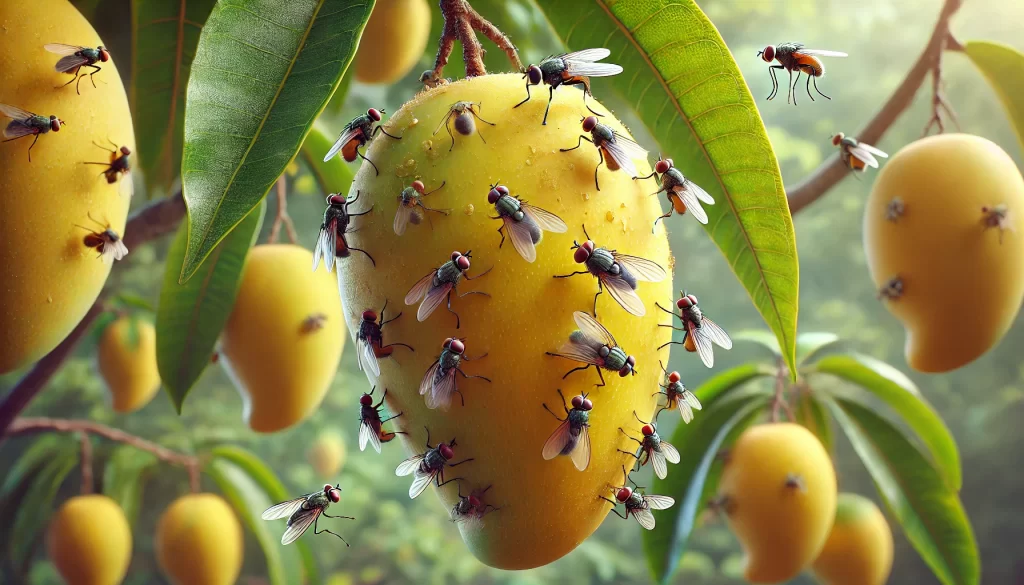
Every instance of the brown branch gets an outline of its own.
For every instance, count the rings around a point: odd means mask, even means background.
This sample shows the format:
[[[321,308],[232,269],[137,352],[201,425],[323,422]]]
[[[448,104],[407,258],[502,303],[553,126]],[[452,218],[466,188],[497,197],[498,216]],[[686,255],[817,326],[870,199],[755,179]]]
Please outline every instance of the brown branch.
[[[276,182],[277,210],[268,239],[268,243],[277,243],[282,225],[285,227],[289,239],[292,244],[296,244],[298,240],[296,229],[292,220],[287,210],[287,186],[285,176],[282,174]]]
[[[781,411],[785,410],[788,420],[792,422],[796,420],[794,413],[785,395],[786,386],[789,375],[789,371],[780,358],[778,365],[775,377],[775,392],[772,400],[770,404],[771,408],[771,422],[779,422],[781,419]]]
[[[80,448],[81,486],[80,490],[83,495],[93,494],[94,485],[92,460],[92,449],[91,440],[87,432],[80,432]]]
[[[0,440],[2,440],[4,431],[27,406],[39,391],[46,385],[104,309],[104,302],[102,298],[97,300],[70,334],[55,348],[34,365],[31,369],[0,402]],[[185,215],[185,204],[182,196],[179,192],[172,196],[158,201],[142,209],[130,217],[125,230],[124,241],[129,249],[173,231]]]
[[[858,140],[870,144],[877,144],[883,135],[910,105],[915,95],[929,73],[935,73],[937,87],[940,60],[943,50],[948,44],[955,49],[959,44],[952,40],[948,22],[961,6],[964,0],[945,0],[929,42],[905,78],[876,115],[855,135]],[[807,177],[795,186],[787,190],[791,213],[795,214],[818,199],[848,174],[849,170],[843,163],[838,154],[834,154]]]
[[[444,82],[443,73],[456,39],[463,45],[463,59],[465,63],[467,77],[486,75],[486,70],[483,60],[484,50],[474,31],[481,32],[507,54],[514,68],[520,72],[523,68],[516,49],[508,37],[471,7],[468,0],[440,0],[439,4],[444,22],[436,56],[434,69],[426,71],[421,77],[421,81],[430,88]]]

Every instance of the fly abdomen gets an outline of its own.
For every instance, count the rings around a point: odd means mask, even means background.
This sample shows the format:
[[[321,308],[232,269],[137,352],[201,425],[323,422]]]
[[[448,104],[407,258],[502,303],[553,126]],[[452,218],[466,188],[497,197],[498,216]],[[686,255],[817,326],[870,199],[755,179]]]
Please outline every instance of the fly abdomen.
[[[523,219],[519,220],[529,228],[532,241],[535,245],[539,243],[542,237],[542,230],[534,221],[527,216],[523,215]]]
[[[638,285],[636,277],[627,269],[622,265],[618,263],[619,269],[619,276],[635,291]]]
[[[605,362],[603,367],[610,370],[620,370],[626,365],[627,359],[626,353],[620,348],[618,346],[610,348],[608,355],[604,358]]]

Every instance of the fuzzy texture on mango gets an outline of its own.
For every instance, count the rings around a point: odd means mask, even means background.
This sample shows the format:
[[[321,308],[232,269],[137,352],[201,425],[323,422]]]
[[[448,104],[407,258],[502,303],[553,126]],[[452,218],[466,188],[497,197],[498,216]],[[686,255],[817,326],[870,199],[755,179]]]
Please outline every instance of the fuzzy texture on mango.
[[[657,362],[667,362],[669,349],[656,350],[670,339],[672,317],[653,305],[674,306],[671,275],[660,282],[639,282],[637,291],[647,310],[644,318],[629,314],[605,292],[597,301],[597,317],[627,353],[635,356],[637,375],[624,378],[606,370],[602,389],[595,368],[562,377],[580,363],[544,354],[558,351],[576,328],[573,311],[592,312],[599,282],[590,274],[555,279],[586,267],[574,262],[573,241],[584,242],[583,224],[597,245],[655,261],[671,274],[672,260],[663,223],[652,233],[652,223],[661,213],[654,180],[639,180],[601,166],[599,193],[593,181],[599,152],[585,141],[578,150],[558,152],[577,144],[585,109],[581,90],[565,87],[556,90],[547,125],[541,125],[548,96],[547,87],[532,87],[533,100],[513,109],[525,95],[521,74],[493,74],[459,81],[419,93],[385,122],[385,129],[401,141],[379,134],[366,151],[381,173],[362,163],[350,192],[362,192],[350,211],[357,214],[373,205],[372,213],[353,219],[349,245],[367,250],[377,261],[376,269],[362,253],[339,259],[336,269],[350,331],[356,332],[363,310],[379,311],[387,300],[386,319],[403,315],[383,328],[384,343],[401,342],[414,346],[415,353],[397,347],[393,358],[381,359],[377,393],[386,387],[389,412],[405,414],[384,426],[410,433],[400,436],[409,453],[424,453],[427,427],[432,445],[456,439],[453,463],[469,457],[476,460],[447,471],[445,478],[462,477],[462,495],[491,486],[483,501],[496,507],[476,526],[459,525],[463,538],[474,555],[488,565],[506,569],[526,569],[550,563],[574,549],[600,525],[612,507],[598,496],[613,497],[610,487],[624,484],[622,468],[636,461],[616,450],[636,447],[618,431],[620,426],[639,438],[641,426],[632,415],[651,418],[662,373]],[[491,183],[499,181],[528,203],[559,216],[569,226],[566,233],[543,232],[534,263],[527,263],[507,240],[501,248],[494,206],[487,202]],[[559,388],[567,401],[586,391],[593,403],[590,419],[592,458],[586,471],[578,471],[566,455],[544,461],[541,448],[560,423],[541,404],[565,418]],[[451,306],[461,317],[461,329],[443,303],[423,322],[417,321],[417,305],[403,304],[412,285],[450,259],[453,251],[472,251],[471,266],[458,292],[483,291],[491,295],[452,296]],[[490,377],[491,381],[458,378],[458,394],[448,412],[428,409],[417,388],[447,337],[464,338],[467,357],[461,368],[468,374]],[[447,184],[423,200],[426,206],[451,210],[448,216],[428,212],[429,218],[397,237],[393,225],[400,192],[418,179],[428,191]],[[441,122],[456,101],[482,102],[481,116],[496,126],[476,122],[477,134],[465,136],[454,131],[454,148]],[[622,124],[594,99],[586,103],[604,115],[599,122],[629,136]],[[459,500],[456,482],[435,491],[448,511]],[[672,229],[700,229],[690,218],[678,218]],[[647,161],[634,161],[641,177],[651,172]]]
[[[743,432],[729,451],[718,488],[730,526],[745,551],[744,577],[751,583],[781,583],[795,577],[818,556],[831,529],[836,512],[837,480],[830,457],[818,439],[804,427],[793,423],[772,423],[753,426]]]
[[[1024,223],[1024,180],[1011,157],[997,145],[985,138],[963,134],[942,134],[917,140],[897,152],[881,169],[865,207],[864,244],[870,274],[877,288],[896,276],[902,280],[902,294],[897,298],[883,298],[884,305],[906,328],[905,356],[910,367],[923,372],[946,372],[974,361],[998,343],[1013,324],[1024,296]],[[1005,230],[985,226],[983,208],[1005,205],[1009,211]],[[886,218],[889,205],[898,197],[905,211],[892,219]],[[958,320],[969,319],[970,327],[953,326]]]
[[[235,583],[242,566],[243,556],[243,535],[242,528],[232,509],[224,499],[214,494],[201,493],[184,495],[173,502],[162,515],[159,521],[155,538],[155,547],[160,568],[174,585],[231,585]]]
[[[81,164],[88,161],[109,162],[110,153],[93,142],[112,148],[107,139],[135,150],[134,135],[127,97],[115,64],[127,54],[114,54],[96,75],[96,89],[87,78],[81,81],[81,95],[76,95],[75,83],[59,88],[73,77],[53,70],[61,56],[45,51],[44,44],[63,43],[95,47],[104,44],[90,24],[67,0],[40,0],[31,2],[13,1],[0,2],[0,52],[6,56],[0,71],[0,102],[40,115],[55,115],[66,123],[59,131],[40,135],[28,158],[31,136],[0,144],[0,174],[3,178],[0,212],[4,226],[4,245],[0,247],[0,322],[0,375],[35,362],[61,342],[82,319],[102,289],[112,266],[97,258],[97,251],[84,245],[87,229],[103,232],[104,227],[93,222],[88,214],[123,236],[130,197],[120,193],[118,184],[109,184],[100,174],[101,166]],[[12,121],[0,115],[0,130]]]
[[[98,347],[97,360],[99,371],[108,388],[114,410],[119,413],[127,413],[135,411],[146,405],[160,388],[161,382],[157,365],[156,348],[156,334],[154,326],[149,321],[123,316],[109,324],[104,330]]]
[[[885,585],[892,568],[894,552],[892,531],[884,516],[875,503],[860,495],[841,492],[838,496],[835,522],[824,547],[812,566],[815,577],[823,585]]]
[[[355,59],[355,77],[360,82],[370,84],[393,84],[409,73],[423,55],[427,44],[431,21],[431,8],[426,0],[378,0],[364,29]]]
[[[319,435],[310,446],[307,452],[307,459],[317,475],[325,481],[337,481],[338,477],[346,458],[346,448],[343,438],[335,432],[324,432]]]
[[[116,585],[122,582],[126,574],[132,555],[132,537],[130,528],[122,509],[109,497],[97,494],[72,497],[60,507],[50,522],[46,537],[47,555],[68,585]]]
[[[309,416],[319,405],[331,384],[342,352],[346,335],[341,305],[333,278],[324,272],[311,273],[312,255],[309,250],[291,244],[271,244],[252,247],[247,259],[235,304],[221,337],[221,358],[225,367],[245,401],[243,417],[253,430],[263,433],[276,432],[292,426]]]

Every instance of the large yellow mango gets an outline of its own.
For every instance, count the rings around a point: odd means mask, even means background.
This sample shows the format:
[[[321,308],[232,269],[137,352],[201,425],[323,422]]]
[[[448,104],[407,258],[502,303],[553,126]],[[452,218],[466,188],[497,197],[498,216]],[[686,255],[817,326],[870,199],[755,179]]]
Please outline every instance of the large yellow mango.
[[[236,581],[243,562],[243,534],[241,525],[230,506],[218,495],[206,493],[184,495],[173,502],[162,515],[159,521],[154,544],[159,565],[174,585],[233,585]]]
[[[66,501],[59,509],[50,523],[46,539],[47,555],[54,564],[68,585],[117,585],[124,579],[131,559],[132,539],[130,528],[122,510],[113,500],[103,495],[94,494],[73,497]]]

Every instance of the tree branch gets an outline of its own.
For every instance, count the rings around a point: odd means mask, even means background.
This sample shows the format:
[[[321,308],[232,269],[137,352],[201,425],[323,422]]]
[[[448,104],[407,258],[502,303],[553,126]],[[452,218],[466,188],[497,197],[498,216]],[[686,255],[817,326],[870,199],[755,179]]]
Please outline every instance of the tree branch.
[[[92,462],[92,449],[91,440],[87,432],[80,432],[80,456],[81,478],[81,485],[80,490],[82,495],[88,495],[93,493],[94,483],[94,478]]]
[[[104,299],[100,297],[78,324],[64,340],[48,354],[42,358],[31,369],[0,402],[0,441],[4,437],[4,432],[52,377],[88,330],[97,317],[104,311]],[[126,225],[124,241],[129,250],[137,246],[173,231],[185,215],[186,207],[180,191],[174,195],[151,204],[132,215]]]
[[[289,239],[292,244],[298,243],[298,238],[295,226],[287,210],[287,185],[285,176],[283,173],[276,182],[277,210],[267,242],[270,243],[277,243],[282,225],[285,227]]]
[[[467,77],[486,75],[486,69],[482,59],[485,51],[477,38],[475,30],[481,32],[507,54],[514,68],[521,71],[522,65],[515,47],[506,35],[472,8],[467,0],[440,0],[439,4],[444,23],[433,70],[425,71],[421,77],[421,81],[428,86],[432,87],[444,82],[443,71],[448,62],[455,40],[459,40],[463,47],[463,59],[465,63]]]
[[[906,77],[871,121],[855,135],[858,140],[870,144],[877,144],[887,130],[911,104],[915,95],[929,73],[940,74],[939,63],[947,42],[953,50],[960,44],[953,40],[949,27],[949,21],[962,5],[963,0],[945,0],[929,42]],[[787,189],[791,213],[795,214],[818,199],[849,173],[849,169],[843,164],[838,154],[834,154],[807,177],[791,189]],[[934,84],[938,88],[939,78]]]

